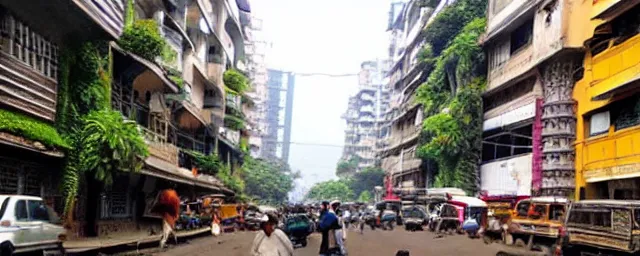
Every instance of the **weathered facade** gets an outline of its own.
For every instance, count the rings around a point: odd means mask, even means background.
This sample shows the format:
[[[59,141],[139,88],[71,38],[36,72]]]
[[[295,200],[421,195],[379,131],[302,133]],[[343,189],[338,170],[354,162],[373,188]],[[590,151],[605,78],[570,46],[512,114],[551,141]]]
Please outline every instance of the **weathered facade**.
[[[640,138],[638,107],[638,78],[640,74],[637,67],[640,63],[638,56],[640,47],[640,36],[637,31],[640,26],[638,19],[640,11],[637,1],[628,1],[605,0],[592,3],[591,12],[584,12],[592,19],[587,30],[592,34],[585,42],[586,52],[584,56],[582,79],[577,82],[572,95],[577,104],[576,144],[576,182],[575,199],[640,199],[640,192],[638,185],[640,174],[638,151],[638,142]]]
[[[390,18],[391,23],[389,27],[391,36],[390,57],[393,63],[387,74],[389,79],[388,86],[391,92],[389,108],[386,116],[390,129],[388,138],[381,145],[378,154],[381,159],[381,165],[390,179],[394,187],[414,187],[423,188],[431,184],[430,175],[423,166],[423,161],[416,154],[423,119],[422,106],[415,102],[415,91],[421,83],[425,82],[428,75],[423,70],[423,65],[418,62],[418,54],[424,44],[423,30],[435,16],[445,7],[454,1],[442,0],[435,8],[423,7],[419,1],[410,1],[403,6],[402,11],[395,16]],[[392,10],[396,8],[392,5]]]
[[[61,139],[55,130],[58,82],[60,74],[60,59],[63,49],[69,45],[84,42],[98,38],[107,40],[117,38],[121,32],[123,21],[122,11],[124,4],[120,1],[94,2],[86,1],[65,1],[61,3],[25,3],[17,1],[0,1],[0,86],[0,109],[2,122],[0,129],[0,194],[20,194],[41,196],[59,212],[63,207],[63,199],[58,187],[62,161],[65,149],[62,145],[50,142]]]
[[[511,194],[524,192],[508,191],[502,189],[515,182],[530,182],[533,195],[556,195],[567,196],[573,193],[574,181],[574,155],[573,142],[575,135],[574,101],[571,96],[574,83],[573,74],[579,66],[580,52],[585,35],[584,30],[588,19],[579,13],[589,7],[580,1],[562,0],[540,0],[536,1],[508,0],[491,0],[488,5],[487,16],[488,20],[486,32],[481,41],[487,51],[488,59],[488,83],[484,96],[485,121],[483,127],[483,165],[480,172],[491,172],[489,165],[498,162],[502,166],[511,165],[514,160],[521,157],[532,158],[530,166],[516,166],[519,168],[531,170],[531,180],[519,180],[515,178],[507,183],[499,183],[492,180],[482,180],[482,187],[490,194]],[[489,179],[495,179],[493,175],[480,175]],[[489,187],[485,184],[496,184],[496,187]]]
[[[164,55],[154,59],[148,59],[123,49],[117,41],[123,31],[127,2],[122,0],[104,1],[76,1],[25,3],[13,1],[0,1],[0,28],[3,32],[0,41],[0,114],[30,126],[37,125],[55,131],[57,97],[61,52],[86,42],[106,41],[111,59],[111,107],[122,113],[125,118],[136,122],[142,131],[150,154],[139,173],[124,173],[116,176],[112,186],[103,188],[82,177],[73,215],[75,224],[72,236],[105,235],[125,231],[147,232],[146,228],[160,224],[148,210],[159,189],[175,188],[181,196],[192,199],[203,194],[222,193],[230,197],[235,194],[213,176],[199,173],[193,164],[193,152],[216,155],[233,170],[241,166],[243,154],[240,149],[240,131],[225,128],[224,117],[228,104],[242,110],[240,96],[231,97],[226,93],[223,75],[226,70],[237,69],[244,73],[244,43],[249,37],[243,31],[249,23],[246,2],[242,5],[233,0],[200,1],[196,0],[165,1],[141,0],[133,1],[135,19],[151,19],[155,21],[166,44]],[[35,139],[31,132],[25,136],[5,123],[0,125],[0,160],[0,194],[24,194],[41,196],[60,213],[64,205],[59,189],[64,147]],[[183,83],[179,83],[171,76],[178,76]],[[100,198],[87,198],[97,194]]]

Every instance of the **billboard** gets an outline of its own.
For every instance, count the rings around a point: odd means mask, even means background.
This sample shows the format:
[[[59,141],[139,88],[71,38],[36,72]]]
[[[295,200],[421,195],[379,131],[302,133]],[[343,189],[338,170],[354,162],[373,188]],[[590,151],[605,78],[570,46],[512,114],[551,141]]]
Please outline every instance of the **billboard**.
[[[508,195],[527,196],[531,196],[532,172],[532,154],[530,153],[507,159],[491,162],[482,165],[480,170],[481,182],[481,190],[486,191],[489,196]]]

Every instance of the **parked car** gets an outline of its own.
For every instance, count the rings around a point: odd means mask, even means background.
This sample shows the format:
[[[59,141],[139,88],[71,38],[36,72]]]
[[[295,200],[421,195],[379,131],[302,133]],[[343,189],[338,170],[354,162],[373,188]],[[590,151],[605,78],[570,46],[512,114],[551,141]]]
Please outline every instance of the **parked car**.
[[[632,200],[584,200],[572,204],[569,209],[568,217],[565,225],[566,233],[563,237],[562,250],[562,255],[637,255],[640,251],[640,218],[640,201]]]
[[[4,256],[18,253],[44,251],[62,251],[62,242],[66,239],[65,230],[60,224],[60,220],[52,209],[46,205],[40,197],[17,195],[0,195],[0,255]]]

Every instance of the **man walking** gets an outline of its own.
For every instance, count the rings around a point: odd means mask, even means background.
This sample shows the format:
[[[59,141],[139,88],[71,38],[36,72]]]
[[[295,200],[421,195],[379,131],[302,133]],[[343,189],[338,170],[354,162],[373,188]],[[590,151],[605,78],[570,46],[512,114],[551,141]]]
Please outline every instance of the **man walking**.
[[[330,205],[328,201],[323,201],[321,207],[320,218],[318,228],[322,235],[322,239],[320,247],[319,256],[332,256],[341,254],[340,249],[336,241],[336,234],[335,230],[340,228],[339,222],[337,217],[334,212],[330,209]]]
[[[270,213],[263,216],[261,220],[261,228],[262,230],[257,233],[252,246],[251,253],[252,256],[293,256],[294,252],[293,245],[285,233],[276,227],[278,223],[278,218]]]
[[[336,241],[340,249],[340,251],[342,255],[346,255],[347,253],[345,243],[346,237],[346,233],[344,221],[344,216],[338,218],[338,223],[340,227],[338,227],[335,231]],[[341,204],[339,200],[334,200],[331,204],[331,211],[338,216],[339,208]]]

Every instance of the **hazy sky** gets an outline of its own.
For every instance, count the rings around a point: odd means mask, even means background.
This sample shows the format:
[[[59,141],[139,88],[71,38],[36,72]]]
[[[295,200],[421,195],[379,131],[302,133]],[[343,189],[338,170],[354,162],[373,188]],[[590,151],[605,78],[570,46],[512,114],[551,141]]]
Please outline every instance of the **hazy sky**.
[[[385,31],[387,23],[390,0],[252,0],[253,14],[263,19],[263,30],[267,38],[273,45],[267,57],[267,67],[302,73],[329,73],[333,74],[358,73],[361,62],[385,56],[388,40]],[[356,76],[337,78],[317,76],[297,76],[294,98],[292,133],[292,143],[315,143],[343,146],[345,123],[341,116],[346,110],[349,96],[355,93],[359,84]],[[343,148],[291,144],[289,163],[294,170],[301,170],[303,177],[299,184],[300,188],[307,188],[317,182],[335,178],[335,166],[341,155]]]

